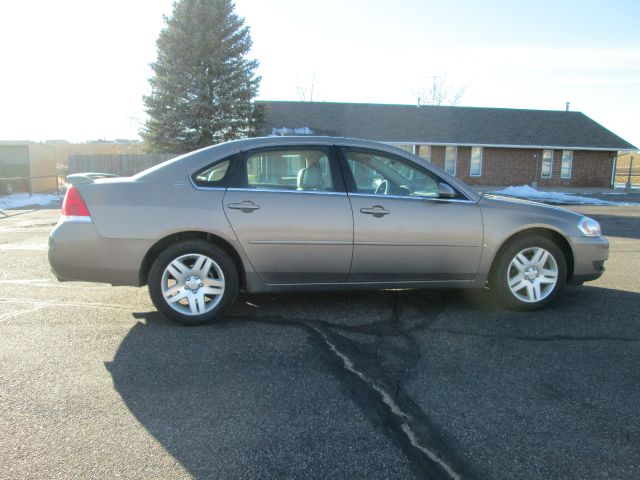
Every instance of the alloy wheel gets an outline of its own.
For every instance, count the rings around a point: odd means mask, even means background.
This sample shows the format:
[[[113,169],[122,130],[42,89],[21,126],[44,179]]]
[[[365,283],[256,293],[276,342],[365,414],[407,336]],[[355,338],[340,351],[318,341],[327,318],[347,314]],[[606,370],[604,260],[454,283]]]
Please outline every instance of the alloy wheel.
[[[528,303],[534,303],[542,301],[552,293],[558,281],[559,273],[558,265],[553,255],[545,249],[540,247],[529,247],[519,252],[511,261],[507,270],[507,276],[508,286],[511,292],[518,300]]]
[[[162,295],[167,305],[180,314],[192,316],[201,315],[210,311],[216,307],[223,297],[225,289],[225,278],[221,267],[212,259],[206,255],[193,253],[182,255],[169,263],[163,271],[161,282]]]

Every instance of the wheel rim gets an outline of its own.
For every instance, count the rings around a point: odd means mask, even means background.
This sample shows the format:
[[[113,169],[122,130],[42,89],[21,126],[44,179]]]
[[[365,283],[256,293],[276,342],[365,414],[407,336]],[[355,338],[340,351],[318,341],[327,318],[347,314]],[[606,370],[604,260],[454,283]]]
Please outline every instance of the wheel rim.
[[[186,254],[175,259],[168,264],[163,273],[161,281],[162,295],[168,306],[182,314],[192,316],[205,314],[215,308],[222,299],[225,289],[225,279],[221,268],[215,261],[206,255],[198,254]]]
[[[540,247],[530,247],[519,252],[512,260],[509,265],[507,273],[508,285],[511,292],[518,300],[528,303],[535,303],[543,300],[551,294],[557,284],[559,275],[557,262],[550,252]]]

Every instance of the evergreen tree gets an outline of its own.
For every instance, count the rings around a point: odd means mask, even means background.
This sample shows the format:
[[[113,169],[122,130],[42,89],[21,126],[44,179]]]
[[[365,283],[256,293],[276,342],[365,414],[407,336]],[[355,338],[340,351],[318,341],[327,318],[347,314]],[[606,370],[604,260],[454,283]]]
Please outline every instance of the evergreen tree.
[[[143,98],[149,117],[141,134],[150,150],[171,153],[182,153],[228,140],[250,136],[259,128],[261,121],[261,112],[252,102],[258,91],[260,77],[254,76],[259,62],[245,58],[252,45],[248,27],[244,26],[244,20],[234,13],[234,5],[231,0],[179,0],[174,3],[172,16],[165,19],[166,25],[157,39],[158,60],[151,65],[155,74],[149,81],[151,85],[151,94]]]

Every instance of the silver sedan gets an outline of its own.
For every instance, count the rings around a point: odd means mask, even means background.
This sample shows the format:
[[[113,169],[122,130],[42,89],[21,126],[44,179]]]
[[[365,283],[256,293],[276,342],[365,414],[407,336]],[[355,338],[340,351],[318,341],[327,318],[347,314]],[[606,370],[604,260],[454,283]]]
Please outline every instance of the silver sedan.
[[[525,201],[480,194],[434,165],[397,148],[368,141],[323,137],[279,137],[248,139],[221,144],[184,155],[128,178],[92,173],[70,175],[60,221],[50,235],[49,260],[54,274],[62,281],[87,281],[136,286],[147,285],[155,306],[165,315],[184,324],[202,324],[218,318],[233,304],[238,292],[278,292],[298,290],[425,288],[490,288],[508,308],[537,309],[549,303],[567,282],[580,283],[600,277],[610,249],[596,221],[562,209]]]

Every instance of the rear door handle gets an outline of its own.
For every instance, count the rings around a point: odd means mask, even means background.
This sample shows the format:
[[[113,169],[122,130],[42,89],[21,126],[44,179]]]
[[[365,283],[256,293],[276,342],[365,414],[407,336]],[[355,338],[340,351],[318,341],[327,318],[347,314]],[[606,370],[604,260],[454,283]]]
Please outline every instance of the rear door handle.
[[[361,207],[360,212],[364,214],[369,214],[374,216],[375,217],[379,218],[385,215],[391,214],[390,213],[390,211],[379,205],[377,205],[370,208],[362,208]]]
[[[251,212],[260,208],[260,206],[250,201],[244,201],[240,203],[231,203],[226,206],[230,209],[235,209],[240,210],[245,213],[251,213]]]

